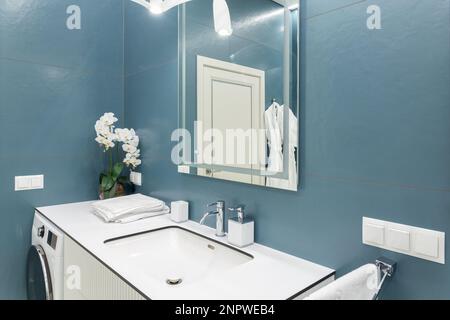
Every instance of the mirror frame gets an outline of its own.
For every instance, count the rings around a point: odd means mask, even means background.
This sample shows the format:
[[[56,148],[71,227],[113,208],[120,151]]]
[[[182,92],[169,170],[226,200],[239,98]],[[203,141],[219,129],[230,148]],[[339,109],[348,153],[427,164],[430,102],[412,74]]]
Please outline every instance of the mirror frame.
[[[186,7],[190,2],[178,5],[178,127],[181,129],[187,128],[186,117],[186,18]],[[283,148],[283,168],[288,168],[282,172],[274,175],[266,171],[262,172],[257,169],[247,169],[230,166],[225,166],[214,164],[182,163],[178,165],[179,173],[194,175],[197,175],[189,172],[191,168],[198,168],[224,171],[243,174],[262,176],[269,176],[273,178],[284,179],[288,179],[289,175],[289,148]],[[298,124],[298,146],[296,154],[297,176],[297,190],[278,189],[278,190],[297,191],[300,184],[300,152],[301,148],[300,133],[300,107],[301,109],[300,86],[301,38],[301,0],[297,0],[298,4],[297,35],[296,87],[291,90],[296,90],[297,108],[294,113],[297,118]],[[292,62],[290,57],[285,56],[290,54],[285,51],[285,55],[283,62],[284,66],[283,77],[283,91],[284,101],[290,102]],[[284,143],[289,145],[289,109],[284,107],[284,114],[283,133],[286,138]],[[292,37],[292,34],[284,32],[284,37]],[[285,18],[289,13],[289,8],[285,9]],[[270,186],[262,186],[268,188],[275,188]],[[250,185],[261,186],[262,185],[252,184]],[[190,168],[187,173],[186,168]]]

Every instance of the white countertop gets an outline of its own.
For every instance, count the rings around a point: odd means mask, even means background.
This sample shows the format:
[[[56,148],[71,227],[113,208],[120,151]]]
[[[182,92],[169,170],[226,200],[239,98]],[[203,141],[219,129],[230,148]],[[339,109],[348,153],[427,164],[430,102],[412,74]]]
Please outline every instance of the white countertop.
[[[259,244],[249,246],[240,250],[252,255],[254,259],[217,277],[212,281],[203,281],[195,285],[177,289],[141,276],[132,265],[112,254],[108,247],[104,244],[105,240],[145,231],[172,226],[178,226],[210,238],[218,242],[228,244],[225,238],[217,238],[214,234],[215,230],[192,221],[179,224],[172,222],[167,215],[155,217],[127,224],[106,224],[91,212],[90,202],[68,204],[37,208],[38,211],[71,238],[148,298],[152,299],[171,300],[183,299],[188,300],[278,300],[289,299],[308,289],[315,284],[333,275],[335,270],[281,252]]]

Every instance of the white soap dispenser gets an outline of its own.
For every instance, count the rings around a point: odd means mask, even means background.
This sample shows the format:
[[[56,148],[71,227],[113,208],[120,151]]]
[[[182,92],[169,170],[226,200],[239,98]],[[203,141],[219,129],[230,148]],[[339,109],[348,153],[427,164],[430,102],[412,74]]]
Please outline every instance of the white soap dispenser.
[[[238,247],[245,247],[250,245],[254,243],[254,223],[253,219],[247,218],[245,215],[245,205],[240,205],[235,208],[230,208],[227,210],[237,213],[237,217],[228,220],[228,241],[229,243]]]

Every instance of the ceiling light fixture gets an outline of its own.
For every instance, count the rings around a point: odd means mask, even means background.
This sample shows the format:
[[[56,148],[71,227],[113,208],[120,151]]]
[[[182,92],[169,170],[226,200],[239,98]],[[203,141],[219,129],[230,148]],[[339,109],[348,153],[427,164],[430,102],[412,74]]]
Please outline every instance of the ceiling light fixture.
[[[213,4],[214,20],[215,31],[222,36],[231,36],[233,32],[231,24],[231,20],[229,8],[225,0],[214,0]]]
[[[148,9],[151,13],[158,15],[163,13],[171,9],[172,8],[189,1],[192,1],[190,0],[130,0],[142,6],[143,6]]]
[[[231,20],[229,8],[225,0],[213,0],[214,24],[215,30],[219,35],[224,36],[230,36],[233,32],[231,25]],[[158,15],[164,13],[172,8],[192,0],[130,0],[148,9],[152,14]]]

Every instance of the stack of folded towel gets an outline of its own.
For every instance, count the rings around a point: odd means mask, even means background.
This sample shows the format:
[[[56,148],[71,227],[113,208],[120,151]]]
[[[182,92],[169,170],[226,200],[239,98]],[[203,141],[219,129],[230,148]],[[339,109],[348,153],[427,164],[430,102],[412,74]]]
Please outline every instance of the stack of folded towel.
[[[133,195],[116,198],[94,202],[92,205],[95,214],[101,218],[106,222],[111,223],[126,223],[146,218],[169,213],[170,211],[169,207],[161,200],[140,194]]]

